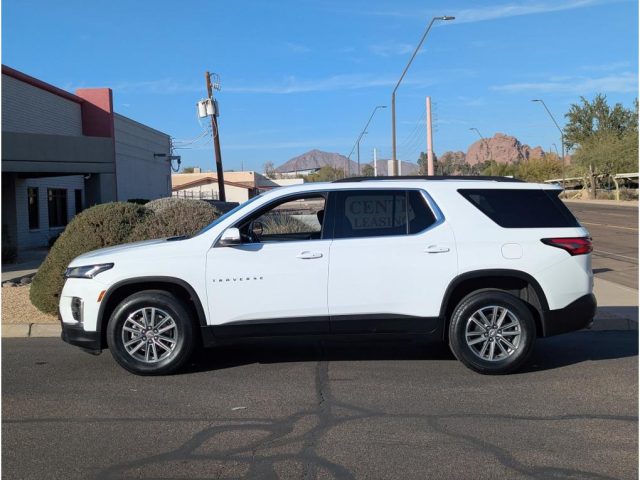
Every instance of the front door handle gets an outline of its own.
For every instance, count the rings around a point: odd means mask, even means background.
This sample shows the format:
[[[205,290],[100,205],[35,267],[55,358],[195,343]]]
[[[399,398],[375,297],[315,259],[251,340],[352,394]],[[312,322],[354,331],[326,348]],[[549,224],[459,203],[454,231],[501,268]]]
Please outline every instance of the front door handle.
[[[435,245],[431,245],[427,247],[424,249],[425,253],[433,254],[438,253],[445,253],[450,251],[451,250],[447,247],[442,247]]]
[[[315,259],[320,258],[324,255],[322,253],[318,252],[307,251],[303,251],[297,255],[297,258],[302,259]]]

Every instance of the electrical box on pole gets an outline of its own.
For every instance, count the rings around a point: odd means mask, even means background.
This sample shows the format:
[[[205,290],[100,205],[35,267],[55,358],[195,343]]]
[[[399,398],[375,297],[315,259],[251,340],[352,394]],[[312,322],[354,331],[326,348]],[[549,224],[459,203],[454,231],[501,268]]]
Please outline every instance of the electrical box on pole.
[[[220,90],[220,80],[218,75],[207,71],[205,74],[205,78],[208,98],[198,103],[198,116],[204,113],[204,117],[209,116],[211,120],[211,125],[213,138],[219,196],[220,201],[226,201],[223,167],[219,137],[219,131],[217,119],[218,113],[217,103],[213,96],[213,90]]]

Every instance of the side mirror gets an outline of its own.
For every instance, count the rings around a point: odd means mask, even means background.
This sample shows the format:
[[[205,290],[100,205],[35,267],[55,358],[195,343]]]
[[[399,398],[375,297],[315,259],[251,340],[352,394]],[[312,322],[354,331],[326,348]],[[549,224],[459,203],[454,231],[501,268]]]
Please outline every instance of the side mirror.
[[[232,246],[241,244],[242,242],[241,236],[240,232],[238,228],[227,228],[222,234],[219,240],[218,245],[222,247]]]

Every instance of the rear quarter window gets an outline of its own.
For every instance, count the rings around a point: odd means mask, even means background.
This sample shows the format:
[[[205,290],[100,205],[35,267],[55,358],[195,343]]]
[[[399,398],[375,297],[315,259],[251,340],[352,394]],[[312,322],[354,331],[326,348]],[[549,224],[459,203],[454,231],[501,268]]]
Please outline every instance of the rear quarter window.
[[[459,193],[484,214],[500,226],[506,228],[553,228],[580,227],[579,223],[569,210],[558,197],[560,190],[550,190],[494,189],[458,189]]]

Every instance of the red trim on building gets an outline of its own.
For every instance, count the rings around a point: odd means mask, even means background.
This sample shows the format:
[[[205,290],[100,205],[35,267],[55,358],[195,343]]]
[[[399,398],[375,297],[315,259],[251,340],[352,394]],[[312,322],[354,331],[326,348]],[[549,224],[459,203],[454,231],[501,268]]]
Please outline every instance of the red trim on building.
[[[82,127],[83,135],[87,136],[102,137],[114,137],[114,119],[112,90],[108,88],[93,88],[89,89],[76,89],[76,95],[84,101],[81,105],[82,113]]]
[[[71,93],[35,78],[14,69],[5,65],[2,65],[2,73],[21,81],[64,98],[81,104],[84,102],[83,99]]]

